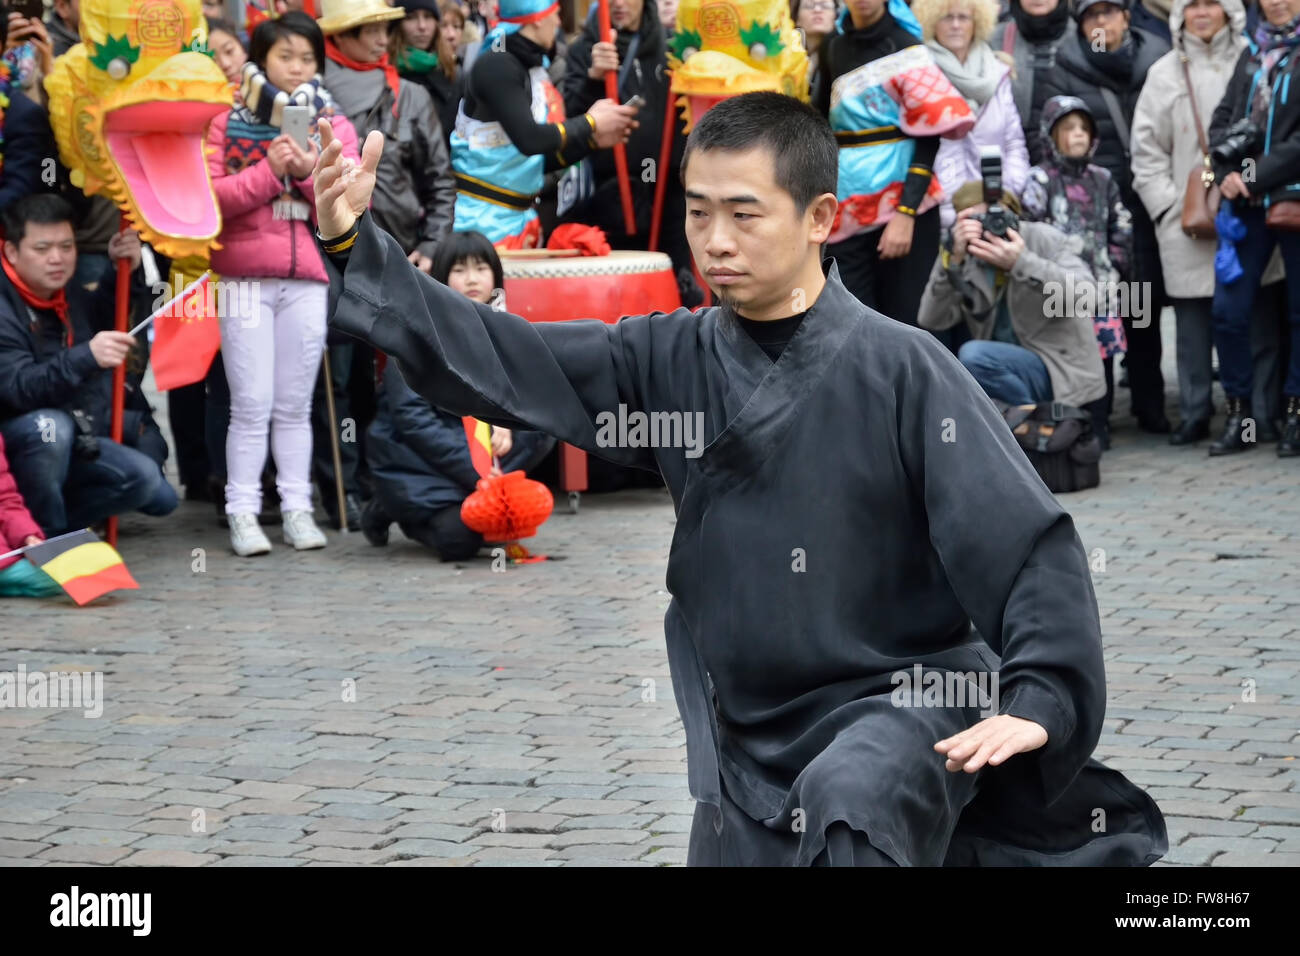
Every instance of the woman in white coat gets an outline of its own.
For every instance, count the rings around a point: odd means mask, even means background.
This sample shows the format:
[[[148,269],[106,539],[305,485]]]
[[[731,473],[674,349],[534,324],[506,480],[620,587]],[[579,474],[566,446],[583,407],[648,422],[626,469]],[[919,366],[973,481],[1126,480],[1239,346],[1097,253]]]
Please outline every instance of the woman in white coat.
[[[1212,302],[1215,284],[1215,239],[1193,239],[1183,233],[1181,223],[1189,172],[1204,165],[1196,116],[1207,139],[1211,116],[1223,96],[1246,39],[1246,17],[1242,0],[1173,0],[1169,19],[1173,48],[1151,67],[1136,107],[1131,134],[1133,186],[1154,222],[1167,291],[1174,305],[1177,326],[1176,341],[1181,423],[1170,436],[1171,444],[1186,445],[1208,437],[1212,411],[1211,394]],[[1272,309],[1261,309],[1260,338],[1277,335]],[[1276,254],[1262,282],[1275,282],[1283,277],[1280,258]],[[1277,374],[1262,375],[1257,367],[1256,382],[1276,381]],[[1259,357],[1265,362],[1276,363],[1276,349]],[[1188,87],[1188,77],[1195,100],[1195,117]],[[1261,432],[1268,416],[1260,415]]]

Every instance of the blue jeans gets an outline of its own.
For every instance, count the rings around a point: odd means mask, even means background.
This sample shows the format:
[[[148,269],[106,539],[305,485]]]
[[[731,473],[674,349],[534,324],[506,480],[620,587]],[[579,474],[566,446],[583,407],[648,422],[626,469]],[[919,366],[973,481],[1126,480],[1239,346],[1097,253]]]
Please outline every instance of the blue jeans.
[[[170,514],[178,505],[178,496],[165,478],[158,463],[147,454],[104,437],[96,438],[100,452],[95,460],[85,460],[74,454],[75,427],[71,415],[59,409],[40,409],[0,423],[10,469],[28,509],[47,536],[82,528],[116,514],[137,510],[152,517]]]
[[[958,358],[990,397],[1013,405],[1028,404],[1051,400],[1053,396],[1050,378],[1044,362],[1033,352],[1022,346],[996,341],[972,340],[963,344],[958,351]]]
[[[1262,277],[1275,245],[1280,247],[1286,273],[1287,311],[1291,337],[1290,361],[1283,390],[1286,395],[1300,395],[1300,233],[1272,231],[1265,226],[1265,209],[1247,207],[1234,209],[1246,227],[1246,236],[1235,245],[1243,275],[1229,286],[1216,282],[1212,308],[1214,340],[1219,359],[1221,383],[1226,396],[1250,400],[1253,392],[1253,364],[1251,344],[1251,324]]]

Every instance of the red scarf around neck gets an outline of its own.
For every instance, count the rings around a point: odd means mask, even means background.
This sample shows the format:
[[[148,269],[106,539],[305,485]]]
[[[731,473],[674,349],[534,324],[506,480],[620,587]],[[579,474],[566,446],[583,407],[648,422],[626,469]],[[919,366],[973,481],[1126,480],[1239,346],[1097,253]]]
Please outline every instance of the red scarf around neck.
[[[68,347],[72,347],[74,339],[65,288],[59,289],[55,295],[48,299],[41,298],[20,276],[5,256],[0,255],[0,262],[6,275],[26,304],[38,310],[55,312],[66,330]]]
[[[400,77],[396,66],[391,63],[387,53],[376,62],[363,62],[352,60],[340,51],[331,38],[325,37],[326,56],[331,60],[345,68],[361,72],[379,69],[384,71],[386,83],[393,93],[394,99],[392,110],[394,116],[398,115],[398,99],[400,91]]]

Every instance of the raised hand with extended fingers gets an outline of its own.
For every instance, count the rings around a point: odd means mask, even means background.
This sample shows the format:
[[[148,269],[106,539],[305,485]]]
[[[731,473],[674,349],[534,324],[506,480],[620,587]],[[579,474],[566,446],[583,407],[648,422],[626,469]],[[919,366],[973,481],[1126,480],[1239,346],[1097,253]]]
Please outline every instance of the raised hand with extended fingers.
[[[346,234],[369,205],[376,182],[376,172],[383,149],[383,133],[377,130],[370,132],[363,145],[360,165],[342,155],[342,142],[337,140],[328,121],[322,120],[319,125],[321,150],[313,171],[313,181],[320,237],[327,240]]]

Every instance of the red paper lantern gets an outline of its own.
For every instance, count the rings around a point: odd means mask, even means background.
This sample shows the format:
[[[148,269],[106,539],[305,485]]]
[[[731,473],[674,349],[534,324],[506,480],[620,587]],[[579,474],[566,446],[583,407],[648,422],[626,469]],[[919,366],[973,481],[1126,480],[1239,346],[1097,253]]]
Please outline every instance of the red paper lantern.
[[[468,496],[462,504],[461,517],[467,527],[483,535],[485,541],[492,542],[512,541],[533,536],[539,526],[547,520],[553,510],[553,496],[544,484],[527,478],[524,471],[516,470],[503,475],[484,478],[477,483],[477,490]]]

